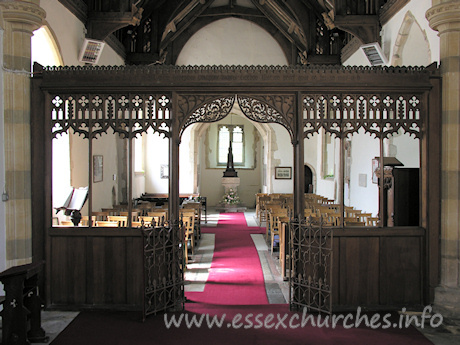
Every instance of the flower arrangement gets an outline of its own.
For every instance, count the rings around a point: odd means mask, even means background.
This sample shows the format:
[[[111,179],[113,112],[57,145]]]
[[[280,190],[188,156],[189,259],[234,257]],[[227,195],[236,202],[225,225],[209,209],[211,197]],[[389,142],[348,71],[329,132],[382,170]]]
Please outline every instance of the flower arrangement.
[[[231,188],[224,194],[223,199],[223,203],[226,204],[238,204],[240,203],[240,199],[237,192],[233,189]]]

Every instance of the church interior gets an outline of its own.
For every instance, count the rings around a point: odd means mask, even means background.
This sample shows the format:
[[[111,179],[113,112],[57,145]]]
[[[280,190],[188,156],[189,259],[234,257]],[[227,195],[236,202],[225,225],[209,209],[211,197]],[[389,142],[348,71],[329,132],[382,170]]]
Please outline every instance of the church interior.
[[[358,306],[373,310],[400,310],[405,307],[419,311],[428,305],[447,320],[460,320],[460,142],[460,0],[122,0],[9,0],[0,2],[0,169],[2,196],[0,212],[0,294],[3,335],[9,331],[11,292],[19,289],[8,279],[24,274],[40,292],[39,309],[72,311],[105,310],[143,310],[144,317],[186,304],[194,294],[186,291],[194,262],[203,256],[210,230],[225,223],[225,214],[245,214],[249,229],[265,240],[268,264],[278,268],[285,302],[293,309],[307,307],[321,313],[355,310]],[[152,275],[169,283],[160,288],[149,280]],[[309,292],[319,290],[322,297],[306,297]]]

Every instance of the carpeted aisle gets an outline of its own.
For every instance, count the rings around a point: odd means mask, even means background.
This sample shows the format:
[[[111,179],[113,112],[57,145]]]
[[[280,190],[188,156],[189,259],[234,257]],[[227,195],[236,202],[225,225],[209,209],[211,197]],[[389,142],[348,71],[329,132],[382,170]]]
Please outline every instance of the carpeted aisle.
[[[251,237],[251,233],[260,233],[261,229],[248,227],[243,213],[225,213],[220,216],[216,229],[203,230],[204,233],[212,231],[215,235],[215,249],[209,276],[205,286],[204,292],[186,292],[186,297],[189,302],[222,305],[256,305],[269,304],[265,289],[263,273],[256,248]],[[186,311],[194,311],[196,306],[191,303],[186,303]]]
[[[184,313],[177,312],[148,317],[144,324],[140,320],[140,312],[83,312],[53,341],[51,345],[87,345],[100,344],[121,345],[174,344],[199,345],[206,344],[251,344],[255,345],[286,344],[354,344],[370,344],[375,345],[398,344],[432,344],[413,327],[403,328],[398,327],[398,315],[393,315],[388,319],[389,323],[384,323],[382,314],[381,325],[390,325],[389,329],[373,329],[365,326],[366,319],[362,315],[360,326],[347,329],[342,326],[343,316],[334,328],[330,318],[325,325],[323,316],[291,312],[288,305],[279,305],[268,304],[261,266],[256,249],[250,236],[251,233],[264,233],[265,229],[248,227],[242,213],[221,214],[217,228],[202,228],[202,231],[215,233],[215,249],[210,274],[203,292],[186,292],[187,301]],[[355,316],[347,324],[355,324]]]

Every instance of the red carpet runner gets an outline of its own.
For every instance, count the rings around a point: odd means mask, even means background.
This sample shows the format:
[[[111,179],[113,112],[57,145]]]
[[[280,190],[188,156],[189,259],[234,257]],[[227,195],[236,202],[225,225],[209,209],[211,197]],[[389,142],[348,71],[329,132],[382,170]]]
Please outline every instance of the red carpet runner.
[[[250,234],[261,232],[259,227],[248,227],[243,213],[225,213],[220,216],[218,225],[216,229],[209,228],[203,231],[204,233],[215,232],[215,249],[209,276],[204,292],[187,292],[186,296],[189,301],[217,305],[257,305],[268,304],[263,274],[258,254]],[[193,311],[195,306],[188,303],[185,310]]]
[[[187,292],[186,313],[169,313],[165,315],[149,316],[144,324],[140,320],[140,313],[120,312],[83,312],[53,341],[52,345],[94,345],[99,344],[126,345],[181,344],[192,345],[215,344],[223,345],[246,344],[260,345],[281,344],[319,344],[323,345],[334,344],[370,344],[374,345],[399,344],[431,344],[422,334],[412,327],[407,328],[391,327],[387,329],[366,327],[362,318],[361,327],[344,328],[339,320],[337,327],[324,326],[324,319],[321,327],[313,326],[311,321],[318,322],[318,315],[309,315],[314,317],[301,328],[302,314],[290,312],[288,305],[268,305],[258,255],[250,236],[251,231],[260,229],[247,227],[243,214],[222,214],[217,229],[206,228],[203,232],[216,232],[215,250],[211,270],[204,292]],[[398,315],[393,315],[390,320],[392,325],[397,325]],[[176,325],[170,322],[175,317]],[[355,319],[348,323],[353,324]]]

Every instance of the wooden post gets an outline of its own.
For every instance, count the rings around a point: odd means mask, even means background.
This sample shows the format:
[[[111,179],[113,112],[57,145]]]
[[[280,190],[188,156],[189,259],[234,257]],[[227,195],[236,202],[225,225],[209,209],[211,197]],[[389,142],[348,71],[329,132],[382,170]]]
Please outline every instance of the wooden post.
[[[172,225],[176,224],[177,226],[179,219],[179,158],[180,136],[180,125],[176,114],[177,106],[177,93],[173,93],[172,98],[172,106],[171,123],[169,143],[169,196],[168,201],[170,221]]]
[[[299,219],[299,221],[303,218],[305,205],[304,188],[305,181],[304,172],[304,144],[303,127],[302,104],[301,94],[297,91],[296,96],[296,112],[295,117],[296,121],[293,136],[294,166],[294,204],[294,213],[293,218]]]

